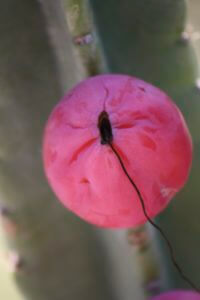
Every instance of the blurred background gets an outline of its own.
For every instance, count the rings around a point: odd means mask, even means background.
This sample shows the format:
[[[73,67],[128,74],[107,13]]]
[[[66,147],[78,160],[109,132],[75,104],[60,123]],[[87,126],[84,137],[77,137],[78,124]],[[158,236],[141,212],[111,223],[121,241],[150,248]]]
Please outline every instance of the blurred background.
[[[200,247],[199,200],[200,193],[199,188],[200,161],[199,156],[200,137],[199,133],[200,123],[200,83],[198,66],[200,51],[200,2],[196,0],[109,0],[104,1],[100,0],[7,0],[0,3],[0,224],[0,299],[27,300],[88,300],[92,299],[127,300],[143,300],[161,291],[176,288],[188,288],[171,264],[167,249],[157,233],[148,226],[144,226],[127,230],[108,230],[98,229],[80,220],[62,207],[50,190],[43,172],[41,156],[41,144],[44,125],[51,110],[64,93],[83,78],[105,71],[132,74],[163,88],[174,100],[183,112],[191,132],[194,144],[194,162],[189,182],[171,203],[168,209],[155,220],[163,227],[173,244],[178,261],[190,278],[198,285],[200,269],[199,251]]]

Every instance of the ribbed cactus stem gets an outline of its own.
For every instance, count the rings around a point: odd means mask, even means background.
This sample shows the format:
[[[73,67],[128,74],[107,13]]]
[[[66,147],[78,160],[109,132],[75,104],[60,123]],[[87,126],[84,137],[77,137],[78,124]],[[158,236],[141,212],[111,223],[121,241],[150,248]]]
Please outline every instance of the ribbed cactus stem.
[[[155,256],[155,252],[153,248],[151,235],[149,229],[147,225],[142,225],[144,226],[139,226],[135,228],[129,229],[127,233],[127,238],[130,245],[135,248],[136,255],[135,260],[136,258],[141,269],[142,279],[142,283],[146,296],[152,295],[160,291],[160,273],[159,266],[157,260]]]
[[[97,36],[94,22],[88,0],[64,0],[63,3],[66,16],[66,19],[71,36],[75,49],[76,61],[79,67],[80,72],[82,73],[84,77],[92,76],[100,73],[105,72],[106,67],[105,60],[101,46]]]
[[[30,1],[22,0],[19,5],[18,0],[9,0],[0,4],[0,18],[3,25],[0,29],[1,42],[0,47],[0,89],[1,93],[0,102],[0,118],[1,122],[0,131],[1,140],[0,153],[0,230],[0,278],[1,282],[0,299],[26,300],[60,300],[71,299],[75,300],[84,299],[112,299],[103,270],[98,262],[96,254],[99,248],[92,228],[65,210],[55,198],[48,185],[43,171],[41,153],[44,126],[50,111],[63,94],[60,82],[61,73],[58,65],[61,59],[57,60],[57,54],[63,51],[55,51],[55,47],[60,48],[65,47],[61,35],[66,39],[67,47],[66,46],[65,86],[69,88],[76,83],[77,75],[69,37],[64,31],[62,24],[62,15],[59,8],[59,1],[50,0]],[[53,44],[48,33],[60,32],[57,45]],[[46,20],[52,16],[53,22]],[[45,15],[42,8],[46,10]]]
[[[166,91],[179,106],[184,113],[189,125],[195,145],[195,161],[190,179],[183,192],[178,194],[179,201],[173,200],[171,206],[160,216],[161,224],[174,248],[178,261],[184,268],[188,276],[192,279],[199,278],[199,271],[197,250],[198,240],[193,234],[198,232],[199,228],[194,226],[198,214],[198,206],[197,195],[199,195],[199,189],[197,188],[199,164],[197,156],[199,144],[199,138],[197,139],[199,119],[199,90],[195,87],[196,79],[196,70],[197,62],[189,39],[184,39],[185,24],[186,18],[186,1],[182,0],[119,0],[117,6],[115,0],[107,0],[106,5],[102,5],[102,0],[90,1],[93,9],[98,30],[101,36],[104,47],[109,68],[113,72],[130,74],[152,83]],[[169,288],[171,280],[171,286],[180,286],[184,284],[170,262],[168,249],[165,253],[163,249],[159,248],[157,258],[161,267],[160,271],[162,278],[162,288]],[[194,247],[185,248],[188,238]],[[195,218],[190,219],[189,215],[196,216]],[[187,241],[185,234],[187,230]],[[187,261],[183,258],[187,256]],[[192,213],[188,214],[190,210]]]
[[[93,13],[89,5],[89,0],[64,0],[64,5],[67,23],[75,49],[76,61],[84,77],[95,75],[107,71],[106,64],[106,52],[104,56],[101,46],[100,37],[98,37],[94,22]],[[156,262],[155,255],[152,250],[151,239],[146,226],[140,226],[135,229],[128,231],[129,240],[140,233],[146,238],[145,246],[141,245],[137,247],[137,252],[134,253],[134,261],[140,264],[143,280],[144,289],[147,295],[151,295],[155,292],[153,287],[158,280],[159,269]]]

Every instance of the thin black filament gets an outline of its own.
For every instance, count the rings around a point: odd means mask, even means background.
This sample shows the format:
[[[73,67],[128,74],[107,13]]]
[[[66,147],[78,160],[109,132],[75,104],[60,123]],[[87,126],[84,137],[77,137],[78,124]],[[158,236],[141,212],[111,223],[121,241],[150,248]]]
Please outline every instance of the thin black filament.
[[[172,262],[175,267],[184,281],[188,283],[193,289],[199,293],[200,293],[200,289],[186,276],[181,268],[177,262],[176,258],[175,257],[173,248],[169,240],[163,230],[155,223],[152,220],[147,213],[143,198],[137,186],[132,179],[128,173],[126,169],[120,156],[114,147],[111,142],[106,143],[108,144],[118,159],[123,170],[125,174],[128,178],[131,183],[135,189],[138,195],[144,214],[149,223],[155,228],[159,231],[162,237],[166,243],[168,247]]]

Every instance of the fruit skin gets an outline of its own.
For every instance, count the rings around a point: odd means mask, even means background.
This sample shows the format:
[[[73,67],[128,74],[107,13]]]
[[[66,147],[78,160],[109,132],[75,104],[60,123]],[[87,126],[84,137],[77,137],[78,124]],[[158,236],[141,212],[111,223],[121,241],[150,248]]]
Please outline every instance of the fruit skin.
[[[43,152],[44,168],[49,182],[56,195],[66,207],[85,220],[98,226],[112,228],[125,228],[145,223],[146,221],[137,193],[125,175],[117,159],[109,145],[102,145],[98,124],[99,116],[103,110],[107,112],[112,126],[113,140],[113,145],[120,155],[127,170],[142,194],[147,212],[152,219],[165,208],[173,196],[182,188],[188,177],[192,159],[192,144],[189,132],[180,111],[164,92],[148,83],[136,78],[125,75],[118,75],[108,74],[92,77],[80,83],[68,93],[62,99],[53,110],[46,125],[43,143]]]
[[[200,294],[196,292],[183,290],[179,290],[175,291],[172,291],[165,293],[162,294],[152,298],[149,300],[200,300]]]

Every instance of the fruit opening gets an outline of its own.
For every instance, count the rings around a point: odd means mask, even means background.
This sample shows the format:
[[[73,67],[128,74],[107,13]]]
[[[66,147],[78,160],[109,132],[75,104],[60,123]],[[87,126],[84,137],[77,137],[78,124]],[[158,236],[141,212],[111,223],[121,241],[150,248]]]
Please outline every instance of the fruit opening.
[[[102,111],[99,116],[98,121],[98,127],[100,132],[101,140],[101,144],[109,144],[111,143],[113,139],[112,128],[109,118],[108,113],[106,111]]]

